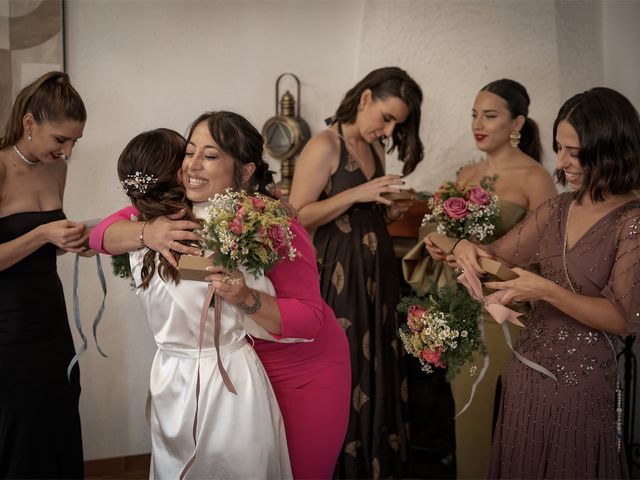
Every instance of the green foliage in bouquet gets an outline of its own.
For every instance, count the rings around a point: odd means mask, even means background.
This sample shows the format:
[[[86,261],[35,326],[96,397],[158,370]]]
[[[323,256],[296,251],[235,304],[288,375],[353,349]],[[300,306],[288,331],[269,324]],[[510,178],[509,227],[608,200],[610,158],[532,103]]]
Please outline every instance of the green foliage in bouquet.
[[[407,323],[400,326],[400,334],[405,350],[420,360],[424,372],[432,373],[434,368],[446,368],[446,378],[449,382],[458,374],[462,366],[471,359],[476,350],[486,355],[486,348],[481,338],[479,323],[481,320],[482,304],[470,296],[466,289],[460,286],[437,288],[434,284],[426,294],[403,297],[397,308],[400,312],[407,314]]]
[[[122,278],[128,279],[132,287],[136,287],[135,286],[130,266],[129,256],[128,252],[123,254],[117,255],[111,257],[112,268],[115,276]]]

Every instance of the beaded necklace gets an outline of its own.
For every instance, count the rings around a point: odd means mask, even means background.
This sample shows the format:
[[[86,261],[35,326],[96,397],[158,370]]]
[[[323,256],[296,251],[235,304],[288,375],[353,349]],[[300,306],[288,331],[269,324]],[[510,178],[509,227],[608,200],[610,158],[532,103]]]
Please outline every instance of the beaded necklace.
[[[17,145],[13,145],[12,147],[13,149],[20,159],[24,161],[27,165],[31,166],[35,165],[39,163],[39,160],[35,161],[30,160],[18,149]]]

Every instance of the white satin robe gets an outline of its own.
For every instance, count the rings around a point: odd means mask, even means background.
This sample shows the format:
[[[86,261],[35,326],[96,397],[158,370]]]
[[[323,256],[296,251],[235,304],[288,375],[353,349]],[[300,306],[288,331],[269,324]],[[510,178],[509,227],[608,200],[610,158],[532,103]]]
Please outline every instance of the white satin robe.
[[[223,364],[238,394],[234,395],[226,389],[218,368],[213,340],[214,310],[209,309],[200,364],[200,391],[197,435],[198,443],[196,460],[186,475],[186,479],[277,479],[292,478],[284,426],[276,398],[262,364],[247,338],[243,324],[248,322],[247,329],[255,336],[273,340],[271,336],[234,307],[223,301],[221,319],[220,352]],[[163,282],[156,272],[146,290],[136,289],[158,347],[150,375],[152,459],[149,478],[177,480],[195,450],[192,432],[196,400],[195,395],[200,311],[209,285],[205,282],[183,280],[178,285]],[[256,278],[245,273],[247,285],[274,295],[273,284],[265,277]],[[139,285],[142,260],[146,248],[130,254],[130,261],[135,282]]]

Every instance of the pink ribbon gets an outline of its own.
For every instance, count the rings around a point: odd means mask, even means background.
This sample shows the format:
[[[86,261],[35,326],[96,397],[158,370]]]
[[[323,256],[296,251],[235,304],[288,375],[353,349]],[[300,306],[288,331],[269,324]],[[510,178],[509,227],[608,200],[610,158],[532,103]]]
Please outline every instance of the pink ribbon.
[[[198,350],[196,393],[196,405],[194,417],[192,433],[194,442],[194,453],[183,469],[180,476],[180,480],[183,480],[185,476],[192,466],[196,458],[197,444],[197,431],[200,387],[200,362],[202,346],[204,341],[205,328],[209,310],[212,300],[214,300],[214,343],[216,351],[217,361],[217,365],[222,377],[224,384],[229,392],[237,395],[237,392],[226,371],[222,363],[220,351],[221,309],[222,300],[219,296],[215,295],[215,288],[210,284],[205,298],[201,312],[199,333]]]
[[[471,269],[466,269],[461,275],[457,277],[457,281],[466,287],[472,297],[482,303],[485,310],[495,319],[497,323],[502,324],[506,321],[518,326],[525,327],[517,318],[522,314],[511,309],[502,304],[501,301],[506,293],[503,291],[497,291],[489,295],[484,296],[481,283],[479,279]]]
[[[481,282],[475,273],[470,269],[466,269],[461,275],[457,277],[457,281],[466,287],[471,296],[482,303],[484,308],[502,327],[503,332],[507,344],[517,359],[529,367],[549,377],[557,382],[556,376],[550,371],[544,367],[526,358],[513,349],[511,338],[508,326],[505,321],[521,327],[525,326],[517,319],[522,314],[505,306],[501,302],[507,292],[501,291],[497,291],[484,297]],[[485,355],[483,362],[483,366],[478,377],[472,386],[469,400],[455,416],[456,418],[467,410],[471,404],[478,386],[484,377],[489,365],[489,356]],[[482,323],[479,324],[480,331],[483,341],[485,340]]]

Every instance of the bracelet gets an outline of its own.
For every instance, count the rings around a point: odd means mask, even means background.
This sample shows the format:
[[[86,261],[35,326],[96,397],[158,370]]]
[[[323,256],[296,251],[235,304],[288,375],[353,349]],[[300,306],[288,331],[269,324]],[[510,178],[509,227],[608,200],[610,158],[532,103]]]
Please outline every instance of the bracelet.
[[[255,292],[251,289],[249,289],[249,293],[254,301],[253,305],[249,306],[243,300],[235,305],[244,313],[250,315],[254,314],[261,308],[261,304],[260,297],[259,293]]]
[[[140,244],[140,248],[142,248],[146,247],[145,243],[144,242],[144,232],[147,222],[143,220],[140,233],[138,239]]]
[[[463,238],[459,238],[454,244],[447,254],[453,254],[454,251],[456,246],[457,246],[460,241],[464,240]]]

